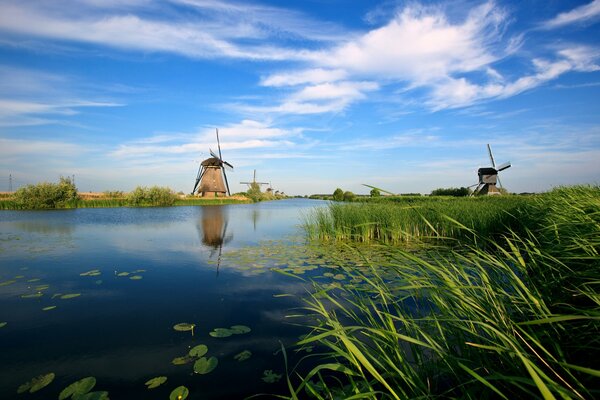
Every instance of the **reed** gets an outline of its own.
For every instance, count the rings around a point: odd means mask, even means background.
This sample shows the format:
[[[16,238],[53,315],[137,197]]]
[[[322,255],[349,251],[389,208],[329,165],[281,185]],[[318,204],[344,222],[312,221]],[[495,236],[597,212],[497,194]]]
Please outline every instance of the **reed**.
[[[316,283],[306,303],[305,313],[310,317],[310,333],[297,344],[303,346],[316,345],[320,351],[313,363],[318,364],[306,374],[300,374],[300,383],[294,384],[294,372],[289,376],[290,398],[302,398],[308,395],[321,399],[344,398],[394,399],[443,397],[460,398],[597,398],[600,394],[600,298],[598,289],[600,280],[600,189],[596,187],[562,188],[535,198],[523,209],[522,220],[525,226],[519,231],[506,229],[500,238],[478,237],[488,246],[477,246],[470,239],[460,241],[451,249],[410,252],[398,247],[385,247],[394,254],[388,267],[370,265],[367,269],[345,267],[345,272],[351,280],[362,284],[334,286]],[[457,222],[457,228],[473,232]]]
[[[503,232],[507,227],[514,228],[521,224],[523,209],[534,199],[530,197],[507,196],[503,197],[469,198],[412,198],[401,200],[389,200],[385,202],[352,203],[348,204],[338,203],[331,203],[328,208],[317,209],[305,218],[304,225],[306,232],[311,239],[369,242],[373,241],[391,244],[395,244],[427,238],[451,238],[455,239],[478,236],[490,236]]]

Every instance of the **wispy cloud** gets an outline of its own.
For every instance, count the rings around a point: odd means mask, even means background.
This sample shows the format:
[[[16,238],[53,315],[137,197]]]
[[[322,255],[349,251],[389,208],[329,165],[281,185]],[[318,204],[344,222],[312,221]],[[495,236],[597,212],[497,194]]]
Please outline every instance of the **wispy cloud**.
[[[600,16],[600,0],[594,0],[586,5],[585,4],[567,12],[561,13],[552,19],[542,24],[542,28],[551,29],[556,28],[572,24],[576,24],[598,19]]]

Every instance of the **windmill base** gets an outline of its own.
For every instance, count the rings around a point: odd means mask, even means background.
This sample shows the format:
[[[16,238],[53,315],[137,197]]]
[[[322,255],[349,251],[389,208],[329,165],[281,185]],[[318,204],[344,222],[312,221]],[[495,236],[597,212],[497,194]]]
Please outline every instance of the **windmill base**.
[[[495,184],[491,184],[485,183],[487,184],[481,184],[477,187],[473,193],[473,195],[500,195],[502,194],[496,186]]]
[[[201,197],[226,197],[226,193],[222,192],[200,192],[197,194]]]

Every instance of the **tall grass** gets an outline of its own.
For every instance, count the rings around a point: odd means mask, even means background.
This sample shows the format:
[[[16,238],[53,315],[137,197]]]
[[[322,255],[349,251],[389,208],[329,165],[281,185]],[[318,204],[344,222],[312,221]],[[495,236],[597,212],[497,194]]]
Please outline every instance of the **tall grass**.
[[[528,197],[506,196],[505,197],[465,198],[425,198],[411,199],[405,202],[363,203],[353,203],[349,204],[331,203],[328,208],[316,209],[304,222],[306,232],[311,239],[334,240],[349,240],[363,242],[375,241],[394,244],[425,238],[460,238],[473,235],[473,231],[482,236],[491,236],[521,223],[521,210],[533,199]]]
[[[562,188],[534,199],[524,210],[525,230],[518,232],[507,229],[499,240],[488,241],[487,247],[475,246],[471,240],[463,241],[451,250],[413,253],[395,247],[391,267],[371,266],[367,269],[346,268],[346,275],[362,285],[333,287],[315,283],[313,294],[307,299],[306,313],[311,317],[311,332],[299,345],[317,345],[320,350],[316,366],[295,385],[290,381],[290,398],[311,396],[319,399],[350,398],[396,399],[441,397],[448,398],[597,398],[600,394],[600,256],[600,189],[596,187]]]

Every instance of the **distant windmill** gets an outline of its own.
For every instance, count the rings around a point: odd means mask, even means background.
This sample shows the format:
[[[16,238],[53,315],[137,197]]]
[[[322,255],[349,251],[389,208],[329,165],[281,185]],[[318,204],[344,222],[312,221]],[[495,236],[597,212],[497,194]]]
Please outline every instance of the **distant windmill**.
[[[488,153],[491,161],[492,167],[484,167],[478,169],[478,175],[479,181],[476,188],[472,194],[476,195],[480,194],[485,195],[498,195],[501,193],[496,186],[497,183],[501,189],[502,185],[498,175],[499,172],[511,167],[510,161],[507,162],[497,167],[489,144],[487,144]]]
[[[257,182],[256,179],[256,170],[254,170],[253,181],[251,182],[240,182],[240,184],[246,184],[250,187],[248,188],[253,188],[257,187],[260,188],[260,185],[270,185],[270,183],[268,182]]]
[[[219,154],[218,156],[209,149],[211,157],[201,162],[198,171],[197,176],[192,194],[198,194],[204,197],[209,196],[219,197],[218,196],[230,195],[229,187],[225,170],[227,168],[233,169],[232,165],[222,159],[218,130],[217,128],[216,132]]]

